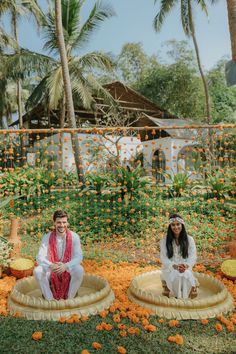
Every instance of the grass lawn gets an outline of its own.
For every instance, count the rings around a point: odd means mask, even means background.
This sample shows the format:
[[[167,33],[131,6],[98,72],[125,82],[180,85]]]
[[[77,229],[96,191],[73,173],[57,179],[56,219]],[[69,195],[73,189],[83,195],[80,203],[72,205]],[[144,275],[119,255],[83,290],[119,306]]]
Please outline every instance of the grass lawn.
[[[7,277],[0,279],[0,353],[53,354],[66,353],[85,354],[98,352],[103,354],[116,353],[146,354],[197,353],[236,353],[236,312],[229,314],[224,318],[212,319],[205,325],[199,320],[193,321],[181,321],[171,328],[169,322],[142,311],[128,301],[126,293],[131,280],[135,275],[160,267],[159,256],[159,240],[166,230],[167,211],[179,211],[186,221],[189,234],[194,236],[198,250],[199,270],[218,277],[223,281],[236,300],[236,284],[224,278],[220,272],[220,263],[229,257],[227,246],[233,236],[235,209],[219,200],[202,200],[200,196],[191,201],[182,198],[158,200],[143,201],[142,208],[137,205],[129,205],[121,210],[118,201],[112,204],[112,212],[117,214],[112,222],[110,199],[106,207],[95,203],[87,197],[84,202],[88,209],[78,204],[78,197],[71,197],[69,206],[66,199],[59,206],[70,210],[71,229],[79,233],[84,253],[84,263],[85,271],[103,276],[108,280],[116,296],[115,304],[108,313],[92,316],[85,321],[77,320],[73,323],[66,323],[43,321],[29,321],[4,315],[6,311],[6,298],[15,280]],[[16,205],[21,218],[19,231],[23,245],[22,254],[35,256],[42,236],[51,226],[49,216],[57,206],[54,199],[50,205],[44,204],[36,215],[30,214],[31,205]],[[37,331],[42,332],[42,337],[39,341],[32,340],[32,334]],[[100,330],[102,321],[111,325],[109,330]],[[101,348],[96,350],[93,346],[94,342],[100,343]],[[170,341],[171,335],[176,342],[183,341],[182,345]],[[3,235],[7,236],[7,224]]]
[[[47,354],[72,353],[83,353],[84,349],[91,353],[99,352],[104,354],[117,353],[118,347],[124,347],[128,353],[136,354],[143,353],[187,353],[236,353],[236,339],[235,331],[236,313],[232,313],[224,318],[210,319],[208,324],[204,325],[200,320],[190,320],[180,321],[171,327],[169,321],[155,316],[149,316],[148,312],[143,312],[135,305],[129,302],[125,295],[131,279],[137,274],[158,267],[153,265],[143,266],[137,262],[120,261],[116,263],[110,260],[100,259],[85,260],[84,265],[86,272],[92,272],[103,276],[109,281],[116,295],[115,305],[110,307],[110,311],[81,320],[75,319],[74,323],[42,321],[30,321],[20,318],[0,316],[0,329],[2,334],[0,338],[0,353],[43,353]],[[219,275],[219,265],[215,261],[210,267],[208,262],[202,270],[213,275]],[[174,336],[178,334],[183,337],[183,345],[168,341],[169,336]],[[236,285],[222,277],[222,279],[235,296],[236,294]],[[42,332],[42,339],[36,341],[32,339],[32,334],[37,331]],[[98,330],[102,322],[113,326],[108,330]],[[1,285],[5,278],[0,280],[0,294],[3,295],[4,291]],[[225,318],[234,326],[227,328],[227,323],[223,324]],[[94,341],[101,345],[100,349],[93,348]]]

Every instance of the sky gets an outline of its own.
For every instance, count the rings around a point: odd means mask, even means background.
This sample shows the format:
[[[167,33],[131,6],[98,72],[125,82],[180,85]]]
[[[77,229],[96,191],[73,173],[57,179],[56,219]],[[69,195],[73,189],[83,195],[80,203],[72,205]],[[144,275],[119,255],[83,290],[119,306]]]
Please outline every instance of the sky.
[[[105,52],[110,52],[116,55],[120,53],[122,47],[126,42],[142,43],[143,49],[148,55],[157,54],[161,51],[163,54],[163,42],[174,39],[179,40],[186,39],[181,26],[179,10],[179,6],[176,6],[175,10],[170,13],[165,22],[160,32],[156,33],[152,26],[154,17],[158,10],[158,2],[154,6],[154,0],[107,0],[104,2],[112,5],[117,15],[111,18],[103,23],[100,28],[93,36],[89,45],[85,48],[83,53],[86,51],[101,50]],[[202,62],[205,70],[212,68],[224,56],[231,57],[230,41],[227,16],[226,0],[219,0],[216,5],[208,7],[208,17],[199,10],[195,12],[194,17],[196,25],[196,34],[199,45]],[[22,46],[34,51],[42,52],[43,40],[34,28],[31,22],[23,21],[20,26],[20,41]],[[96,0],[86,0],[82,13],[82,19],[86,18],[93,5]],[[38,0],[43,9],[47,9],[47,0]],[[205,0],[208,4],[211,2]],[[166,59],[164,54],[163,60]]]

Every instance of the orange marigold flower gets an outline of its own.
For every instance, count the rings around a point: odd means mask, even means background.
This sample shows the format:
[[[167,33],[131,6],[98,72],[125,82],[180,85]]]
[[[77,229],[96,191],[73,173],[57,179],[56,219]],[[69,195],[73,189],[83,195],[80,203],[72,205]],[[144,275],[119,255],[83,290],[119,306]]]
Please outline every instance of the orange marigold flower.
[[[126,318],[127,317],[127,313],[125,311],[121,311],[120,314],[120,315],[122,318]]]
[[[174,336],[170,336],[168,337],[168,341],[171,342],[175,343],[179,345],[182,345],[184,342],[183,337],[181,335],[177,334]]]
[[[235,330],[234,326],[232,322],[229,322],[226,326],[226,328],[229,330],[227,331],[234,332]]]
[[[120,346],[117,347],[117,352],[120,354],[126,354],[126,349],[124,347]]]
[[[103,330],[103,326],[100,324],[96,326],[96,331],[102,331]]]
[[[84,322],[88,320],[89,318],[89,316],[82,315],[84,316],[81,317],[81,321]]]
[[[65,323],[66,322],[66,318],[65,317],[61,317],[59,320],[60,323]]]
[[[218,323],[213,327],[215,328],[217,332],[221,332],[222,330],[223,329],[221,324],[219,323]]]
[[[177,334],[175,337],[176,337],[175,343],[179,345],[181,345],[185,342],[184,341],[182,336]]]
[[[137,316],[133,316],[131,319],[132,322],[136,324],[139,322],[139,318]]]
[[[111,305],[109,309],[109,310],[111,313],[115,312],[117,308],[116,307],[115,305]]]
[[[121,320],[119,314],[115,314],[114,316],[113,314],[113,321],[117,323],[119,323]]]
[[[168,323],[169,327],[172,327],[170,328],[175,327],[179,325],[179,321],[177,320],[170,320]]]
[[[32,339],[36,341],[40,340],[42,338],[43,334],[41,331],[37,331],[32,334]]]
[[[105,318],[107,316],[108,312],[109,311],[104,310],[99,313],[99,314],[101,318]]]
[[[161,324],[164,323],[164,319],[160,319],[157,321]]]
[[[92,345],[94,349],[98,350],[102,348],[102,345],[101,344],[97,342],[93,342]]]
[[[136,328],[134,327],[129,327],[128,329],[128,333],[134,335],[132,334],[136,334]]]
[[[151,332],[155,332],[157,328],[156,327],[156,326],[150,324],[145,326],[144,325],[144,329],[147,331]]]
[[[15,315],[14,313],[13,317],[18,318],[22,317],[22,313],[20,312],[15,312]]]
[[[236,324],[236,318],[231,317],[231,322],[235,324]]]
[[[91,353],[87,350],[85,349],[81,351],[81,354],[89,354]]]
[[[75,322],[74,321],[74,320],[72,316],[70,318],[66,319],[66,323],[70,324]]]
[[[143,327],[144,326],[149,325],[149,321],[147,319],[143,319],[142,322]]]
[[[127,332],[125,330],[121,330],[119,333],[121,337],[126,337],[127,336]]]
[[[126,328],[126,325],[124,324],[118,324],[118,329],[123,330],[127,329]]]
[[[202,319],[201,322],[202,325],[207,325],[209,322],[209,320],[207,319]]]

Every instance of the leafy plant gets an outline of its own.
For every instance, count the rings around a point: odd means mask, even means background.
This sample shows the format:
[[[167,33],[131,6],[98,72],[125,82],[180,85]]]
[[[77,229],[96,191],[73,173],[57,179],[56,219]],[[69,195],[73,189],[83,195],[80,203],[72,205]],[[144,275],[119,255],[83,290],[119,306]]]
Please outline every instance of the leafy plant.
[[[128,201],[133,198],[137,198],[141,196],[146,196],[148,192],[150,192],[153,185],[152,177],[147,176],[143,176],[143,169],[140,163],[137,167],[133,168],[122,166],[118,166],[114,175],[113,178],[121,194],[121,198]]]
[[[37,168],[28,167],[26,168],[17,168],[12,171],[6,171],[0,176],[0,180],[1,190],[3,195],[19,195],[23,197],[28,201],[34,196],[39,196],[43,194],[48,194],[54,187],[72,184],[74,185],[74,177],[70,178],[71,174],[63,174],[56,170],[47,171],[43,167]]]
[[[109,189],[109,187],[111,183],[111,181],[108,175],[102,174],[93,173],[86,175],[86,182],[87,188],[83,190],[85,191],[89,189],[95,190],[97,194],[102,194],[103,191]]]
[[[0,239],[0,266],[7,266],[9,262],[10,253],[12,248],[12,247],[9,242],[8,242],[4,239],[1,236]]]
[[[170,180],[170,184],[167,188],[167,190],[168,196],[173,197],[180,197],[189,187],[190,182],[189,177],[189,175],[185,173],[177,173],[175,174],[166,173],[162,174],[169,180]]]

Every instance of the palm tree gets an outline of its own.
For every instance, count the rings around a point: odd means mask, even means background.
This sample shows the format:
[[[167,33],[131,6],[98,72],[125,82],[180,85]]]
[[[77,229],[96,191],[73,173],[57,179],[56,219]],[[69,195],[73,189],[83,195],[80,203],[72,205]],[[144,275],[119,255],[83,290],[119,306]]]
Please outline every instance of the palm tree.
[[[5,53],[0,51],[0,89],[2,93],[0,97],[0,126],[3,127],[3,116],[7,117],[7,122],[11,124],[12,111],[16,112],[18,107],[18,103],[16,90],[15,83],[18,79],[23,81],[25,83],[26,79],[33,81],[34,79],[31,75],[43,77],[49,69],[52,64],[52,59],[45,55],[39,54],[22,48],[16,53],[11,53],[13,54]],[[24,103],[28,97],[30,92],[29,87],[25,87],[26,91],[23,86],[22,91],[22,98]],[[15,40],[12,39],[12,43],[14,47]],[[11,43],[11,39],[10,36],[8,43]],[[9,47],[12,48],[12,45]]]
[[[38,25],[40,25],[42,18],[42,12],[36,0],[1,0],[0,5],[0,16],[8,12],[10,13],[11,19],[12,31],[16,45],[16,53],[20,52],[19,38],[18,29],[18,22],[20,17],[23,16],[33,15]],[[22,112],[22,87],[20,77],[17,80],[17,95],[18,113],[19,125],[21,129],[23,127]]]
[[[56,34],[58,42],[58,47],[60,54],[62,70],[63,80],[65,92],[66,102],[67,107],[68,119],[70,123],[70,128],[76,128],[76,124],[74,108],[70,76],[66,48],[64,38],[62,21],[61,0],[55,0],[55,16]],[[76,167],[78,175],[79,181],[83,183],[84,182],[83,177],[83,173],[79,173],[82,165],[82,162],[80,156],[80,148],[76,134],[72,133],[71,138],[72,136],[72,145],[74,145],[74,152]]]
[[[94,68],[101,70],[112,70],[113,67],[111,59],[103,53],[99,52],[93,52],[82,55],[75,54],[89,41],[92,34],[104,20],[114,15],[113,9],[98,2],[93,7],[86,21],[81,25],[81,8],[86,0],[62,0],[55,3],[55,8],[50,7],[49,12],[45,19],[43,27],[47,38],[44,48],[49,50],[57,55],[60,54],[61,60],[54,60],[53,64],[54,68],[43,78],[30,97],[25,108],[29,109],[40,103],[48,104],[50,109],[56,109],[60,108],[61,112],[60,127],[64,127],[64,114],[65,116],[64,102],[66,101],[68,117],[69,127],[76,128],[76,123],[72,98],[70,93],[72,90],[74,99],[85,108],[90,109],[96,103],[93,96],[93,92],[97,92],[111,102],[114,103],[113,98],[109,94],[101,85],[92,73]],[[76,166],[79,180],[83,181],[83,173],[81,161],[79,157],[79,144],[77,139],[72,139],[78,146],[74,146]],[[60,29],[60,18],[61,16],[62,29]]]
[[[207,14],[207,6],[205,0],[155,0],[155,3],[159,1],[161,2],[159,11],[154,19],[154,27],[156,31],[160,30],[163,23],[167,14],[172,10],[175,5],[179,4],[180,6],[181,17],[182,25],[184,32],[188,37],[192,37],[193,42],[196,54],[198,66],[202,80],[204,88],[206,105],[207,119],[208,124],[212,123],[211,122],[211,118],[209,96],[208,87],[207,83],[202,67],[196,35],[195,30],[195,25],[193,17],[193,4],[199,5],[202,11]],[[219,0],[209,0],[213,4]]]
[[[226,77],[227,83],[229,86],[234,85],[236,84],[236,0],[227,0],[228,19],[230,35],[231,42],[232,60],[229,61],[226,65]]]
[[[71,81],[71,85],[73,93],[79,101],[85,108],[90,109],[95,102],[92,94],[97,91],[108,99],[112,100],[111,96],[106,91],[92,73],[94,69],[109,71],[113,70],[113,65],[109,56],[101,52],[91,52],[83,55],[79,55],[79,50],[84,48],[85,44],[87,44],[93,33],[104,20],[114,15],[113,10],[107,6],[103,6],[98,1],[94,6],[85,22],[81,25],[81,8],[86,0],[61,0],[62,22],[66,53]],[[54,59],[54,70],[52,70],[43,79],[33,93],[28,102],[28,107],[31,108],[38,103],[43,101],[49,95],[49,108],[56,109],[63,99],[64,95],[62,68],[61,62]],[[47,40],[44,46],[44,50],[48,50],[58,56],[59,52],[58,43],[56,35],[55,20],[55,14],[54,9],[50,8],[49,12],[44,21],[43,29]]]

